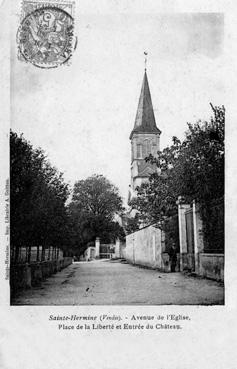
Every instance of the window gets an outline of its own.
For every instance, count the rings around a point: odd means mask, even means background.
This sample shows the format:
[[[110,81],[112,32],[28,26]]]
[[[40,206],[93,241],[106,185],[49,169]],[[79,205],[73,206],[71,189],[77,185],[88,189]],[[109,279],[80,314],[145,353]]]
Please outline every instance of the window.
[[[146,143],[147,147],[147,155],[148,157],[151,153],[151,145],[150,141],[147,141],[147,145]]]
[[[158,149],[156,145],[156,144],[153,143],[152,148],[152,154],[154,157],[157,153]]]
[[[137,144],[137,158],[142,158],[142,144]]]
[[[149,140],[145,140],[144,142],[143,151],[143,156],[144,158],[150,155],[148,154],[151,154],[151,144]]]

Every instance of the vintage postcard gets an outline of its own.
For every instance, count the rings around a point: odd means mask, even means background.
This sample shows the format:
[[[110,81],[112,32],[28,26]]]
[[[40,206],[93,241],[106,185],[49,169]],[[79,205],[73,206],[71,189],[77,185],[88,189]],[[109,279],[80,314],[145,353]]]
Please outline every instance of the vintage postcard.
[[[8,36],[2,38],[2,85],[9,94],[2,94],[3,111],[2,146],[4,161],[1,172],[2,246],[2,269],[1,324],[3,352],[0,357],[1,368],[55,368],[116,369],[125,368],[154,369],[236,369],[237,358],[234,348],[236,333],[236,259],[234,221],[235,206],[232,200],[234,166],[230,159],[235,129],[228,115],[235,98],[232,88],[236,81],[233,16],[237,9],[234,4],[227,10],[221,2],[207,4],[182,1],[173,4],[151,1],[146,4],[136,1],[20,0],[10,5],[2,3],[10,12],[9,23],[3,14],[2,28]]]

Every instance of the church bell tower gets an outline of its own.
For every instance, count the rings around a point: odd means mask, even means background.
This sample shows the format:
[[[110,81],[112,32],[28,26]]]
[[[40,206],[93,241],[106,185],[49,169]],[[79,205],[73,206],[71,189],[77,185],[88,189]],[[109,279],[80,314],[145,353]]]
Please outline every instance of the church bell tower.
[[[138,105],[134,127],[130,135],[131,147],[131,191],[133,194],[137,187],[143,183],[148,181],[149,177],[155,170],[155,166],[145,161],[145,158],[151,154],[155,157],[160,149],[160,137],[161,131],[157,128],[154,113],[151,97],[148,81],[146,69],[145,70],[143,81]]]

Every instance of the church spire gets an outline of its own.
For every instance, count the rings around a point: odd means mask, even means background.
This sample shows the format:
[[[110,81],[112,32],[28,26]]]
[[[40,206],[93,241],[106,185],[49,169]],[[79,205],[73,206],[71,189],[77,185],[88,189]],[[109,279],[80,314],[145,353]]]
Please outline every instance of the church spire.
[[[138,105],[136,117],[134,127],[130,135],[130,139],[131,139],[134,133],[155,133],[160,134],[161,132],[157,127],[156,125],[153,107],[150,92],[147,75],[146,70],[146,64],[145,66],[145,70],[144,75],[141,92]]]

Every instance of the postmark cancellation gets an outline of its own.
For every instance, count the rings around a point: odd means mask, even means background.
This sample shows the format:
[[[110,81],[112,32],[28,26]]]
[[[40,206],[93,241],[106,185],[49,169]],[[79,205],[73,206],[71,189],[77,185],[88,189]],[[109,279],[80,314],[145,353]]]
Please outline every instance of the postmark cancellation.
[[[74,15],[75,3],[72,1],[55,0],[51,1],[39,0],[23,0],[20,24],[17,34],[18,54],[18,58],[22,61],[30,63],[37,67],[44,68],[54,68],[64,64],[68,64],[76,45],[76,39],[74,35]]]

